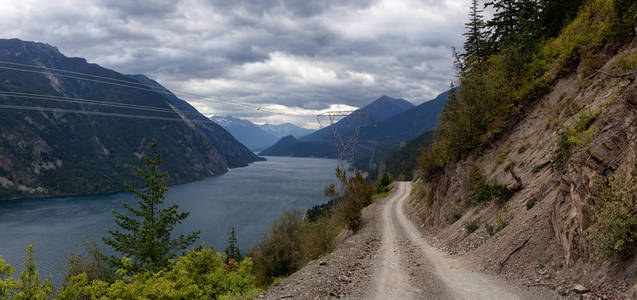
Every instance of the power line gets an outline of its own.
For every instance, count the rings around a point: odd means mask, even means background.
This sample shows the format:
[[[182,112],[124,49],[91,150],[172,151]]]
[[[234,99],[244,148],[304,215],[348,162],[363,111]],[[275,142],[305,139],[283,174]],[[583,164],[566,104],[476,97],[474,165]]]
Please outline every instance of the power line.
[[[43,71],[31,70],[16,68],[10,67],[0,66],[0,69],[4,69],[9,70],[26,72],[37,73],[46,75],[50,75],[63,77],[75,79],[88,81],[107,84],[118,86],[126,87],[136,89],[143,90],[165,94],[171,94],[168,92],[159,90],[146,88],[135,86],[123,84],[94,79],[80,77],[76,76],[61,74],[57,74]]]
[[[52,73],[43,71],[23,69],[11,67],[0,66],[0,69],[36,73],[63,77],[100,83],[149,91],[163,94],[174,95],[174,94],[167,90],[159,87],[112,78],[85,73],[61,69],[52,68],[35,65],[0,61],[0,64],[8,64],[25,67],[30,67],[61,72],[65,72],[80,75],[94,77],[108,80],[117,81],[140,85],[148,88],[123,84],[69,75]],[[261,107],[243,103],[226,101],[209,98],[209,97],[192,93],[180,91],[181,94],[190,95],[200,99],[216,102],[228,105],[241,106],[253,110],[275,114],[293,116],[298,117],[303,115],[268,110]]]
[[[94,111],[77,110],[69,109],[54,108],[42,107],[24,106],[14,105],[8,105],[0,104],[0,109],[26,110],[31,111],[45,111],[65,113],[71,113],[91,115],[95,115],[117,117],[122,117],[144,119],[162,120],[173,121],[177,121],[186,122],[186,120],[179,118],[157,117],[158,116],[139,115],[129,114],[113,113]],[[201,122],[207,122],[209,121],[187,120],[196,123]]]
[[[170,109],[148,106],[113,102],[78,98],[74,98],[41,94],[23,93],[4,91],[0,91],[0,96],[29,99],[40,100],[63,102],[71,103],[86,104],[105,106],[111,107],[126,108],[157,112],[172,113],[176,113],[174,110]],[[199,112],[180,112],[187,115],[202,116]]]
[[[27,64],[19,63],[4,61],[0,61],[0,64],[4,64],[20,66],[39,68],[52,71],[63,72],[80,75],[109,80],[121,82],[130,84],[139,85],[151,88],[158,88],[149,85],[138,82],[118,79],[85,73],[80,72],[61,69],[47,67],[43,66]]]

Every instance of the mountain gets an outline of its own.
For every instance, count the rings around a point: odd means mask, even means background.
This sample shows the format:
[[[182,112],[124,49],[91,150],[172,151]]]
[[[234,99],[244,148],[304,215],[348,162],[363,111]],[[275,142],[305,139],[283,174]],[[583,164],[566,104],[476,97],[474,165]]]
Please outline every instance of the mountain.
[[[162,156],[162,170],[168,172],[173,183],[183,183],[226,172],[230,168],[245,166],[259,158],[221,127],[200,114],[190,105],[164,89],[157,83],[141,75],[127,76],[88,62],[82,58],[69,58],[50,45],[13,39],[2,39],[0,46],[0,100],[0,199],[30,196],[109,192],[123,190],[123,183],[140,184],[131,167],[143,165],[141,157],[148,152],[151,139],[156,139]],[[94,76],[79,75],[85,72]],[[42,67],[29,67],[24,65],[36,65]]]
[[[436,129],[439,122],[438,116],[448,101],[448,92],[444,92],[432,100],[416,106],[405,100],[383,96],[361,109],[369,112],[370,119],[366,120],[360,132],[356,150],[356,166],[361,169],[375,169],[379,163],[401,148],[405,142],[412,140],[425,132]],[[274,156],[288,156],[289,153],[293,153],[297,156],[310,156],[309,152],[305,155],[302,149],[309,149],[309,143],[321,149],[323,152],[311,151],[311,156],[334,158],[338,157],[331,126],[326,127],[299,139],[294,143],[287,142],[284,146],[266,149],[263,153]],[[350,125],[360,123],[359,117],[351,115],[344,118],[335,124],[338,132],[345,139],[350,139],[354,134],[354,130]]]
[[[260,155],[271,156],[307,157],[335,157],[338,155],[335,149],[331,144],[321,141],[299,141],[293,135],[289,135],[284,137],[267,149],[261,152]]]
[[[290,123],[285,123],[281,124],[270,124],[256,125],[270,134],[276,136],[277,138],[281,138],[285,136],[292,135],[298,138],[305,136],[314,132],[315,130],[300,127]]]
[[[229,132],[239,141],[245,145],[250,149],[254,151],[259,151],[274,144],[279,138],[263,129],[259,126],[254,124],[250,121],[232,117],[233,116],[212,116],[210,119],[220,125]]]
[[[413,104],[403,99],[399,99],[386,96],[381,96],[381,97],[357,111],[367,111],[368,115],[363,126],[371,126],[375,123],[380,122],[398,114],[413,108]],[[334,125],[342,136],[347,137],[352,136],[354,132],[351,125],[360,123],[360,116],[350,115],[338,121]],[[303,141],[327,141],[333,144],[333,132],[331,126],[327,126],[311,134],[300,139]]]

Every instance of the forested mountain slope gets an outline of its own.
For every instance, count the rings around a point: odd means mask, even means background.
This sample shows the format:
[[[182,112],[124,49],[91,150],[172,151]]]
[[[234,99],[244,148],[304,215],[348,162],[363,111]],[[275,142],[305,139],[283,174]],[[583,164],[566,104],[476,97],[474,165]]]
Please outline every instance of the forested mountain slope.
[[[637,138],[637,40],[635,36],[637,5],[634,1],[592,0],[571,2],[553,1],[520,1],[516,7],[506,6],[504,1],[496,1],[492,20],[484,21],[475,2],[467,29],[465,50],[457,56],[460,90],[452,94],[441,118],[441,125],[434,143],[420,154],[417,175],[419,201],[412,203],[412,216],[437,235],[445,248],[474,262],[478,268],[532,285],[550,286],[558,295],[585,293],[590,296],[623,297],[621,293],[631,288],[629,297],[637,296],[637,263],[635,259],[637,235]]]
[[[106,192],[122,190],[124,180],[134,184],[139,182],[133,175],[132,167],[142,164],[140,157],[148,151],[151,139],[156,139],[164,161],[163,167],[176,184],[226,172],[230,167],[244,166],[258,158],[223,129],[206,118],[185,102],[168,93],[157,92],[122,74],[88,63],[83,58],[67,58],[54,47],[44,44],[11,39],[0,41],[0,95],[1,112],[0,123],[0,199],[25,196]],[[52,68],[95,75],[93,77],[67,72],[57,71]],[[148,80],[138,76],[132,77],[141,80]],[[109,101],[109,106],[99,105]],[[30,67],[24,65],[36,65],[42,67]]]

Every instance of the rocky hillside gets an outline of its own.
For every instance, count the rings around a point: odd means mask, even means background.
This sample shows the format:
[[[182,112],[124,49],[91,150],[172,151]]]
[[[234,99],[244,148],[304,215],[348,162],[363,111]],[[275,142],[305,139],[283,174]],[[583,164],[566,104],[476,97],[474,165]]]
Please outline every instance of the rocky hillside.
[[[576,19],[555,38],[545,44],[525,67],[530,69],[522,77],[535,79],[507,91],[523,96],[511,103],[515,108],[490,120],[482,131],[474,126],[462,139],[453,140],[465,134],[459,126],[466,118],[449,118],[441,130],[441,137],[422,155],[417,188],[420,200],[411,204],[414,217],[443,242],[443,247],[455,254],[464,256],[480,269],[530,284],[550,287],[560,294],[585,293],[591,296],[617,296],[637,283],[636,239],[637,213],[636,184],[637,164],[637,42],[634,35],[635,23],[622,18],[621,1],[584,1]],[[472,97],[468,93],[477,89],[469,88],[463,96],[461,92],[445,110],[446,116],[453,116],[453,109],[480,105],[489,106],[489,95],[477,102],[462,102]],[[491,81],[499,75],[490,72],[481,89],[489,91]],[[503,54],[488,63],[497,63]],[[462,80],[476,77],[463,74]],[[476,144],[468,144],[475,135]]]
[[[13,39],[0,41],[0,74],[0,102],[2,113],[0,120],[0,199],[29,196],[106,192],[122,190],[124,181],[137,183],[131,167],[142,164],[141,158],[149,149],[150,139],[157,139],[163,159],[163,167],[175,183],[182,183],[226,172],[229,167],[245,166],[258,158],[223,129],[207,119],[188,104],[161,88],[159,92],[139,84],[137,80],[153,85],[157,84],[142,76],[129,77],[87,62],[83,59],[66,57],[50,45]],[[53,69],[92,74],[93,77]],[[31,67],[18,64],[35,65],[50,69]],[[109,106],[98,105],[109,101]]]

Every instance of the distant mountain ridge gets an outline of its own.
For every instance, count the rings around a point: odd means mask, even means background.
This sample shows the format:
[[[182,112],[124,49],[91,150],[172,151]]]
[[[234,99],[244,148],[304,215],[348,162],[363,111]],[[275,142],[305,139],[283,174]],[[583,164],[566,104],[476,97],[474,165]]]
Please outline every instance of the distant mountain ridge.
[[[41,43],[0,39],[0,61],[39,66],[90,74],[115,80],[120,85],[53,75],[62,73],[49,69],[12,66],[29,72],[4,69],[0,70],[0,104],[10,107],[30,107],[34,109],[1,109],[0,128],[0,199],[31,196],[109,192],[123,190],[123,181],[135,185],[140,183],[131,168],[143,164],[141,157],[148,152],[151,139],[156,139],[163,159],[162,168],[174,183],[183,183],[226,172],[230,168],[245,166],[260,158],[237,141],[224,129],[197,112],[192,106],[170,93],[157,93],[144,88],[131,88],[141,83],[159,87],[159,84],[142,75],[124,75],[88,62],[82,58],[70,58],[63,55],[54,47]],[[14,93],[48,95],[31,98],[22,97]],[[92,103],[81,100],[61,102],[67,98],[96,100]],[[106,113],[110,116],[68,112],[85,111],[89,113]],[[107,101],[114,104],[108,107],[98,103]],[[151,107],[156,110],[144,109],[140,107]],[[132,82],[123,86],[121,82]]]
[[[277,137],[277,138],[281,138],[285,136],[291,135],[297,138],[301,138],[316,131],[312,129],[303,128],[295,125],[291,123],[283,123],[281,124],[269,124],[257,125],[258,127],[271,134]]]
[[[448,92],[444,92],[434,99],[415,106],[406,100],[382,96],[361,109],[369,113],[370,118],[366,120],[360,132],[356,155],[358,158],[356,163],[359,168],[366,168],[373,169],[388,156],[399,149],[402,144],[415,138],[424,132],[437,129],[439,121],[438,116],[448,101]],[[328,126],[294,142],[289,139],[263,151],[262,155],[283,156],[338,158],[331,126]],[[357,124],[360,120],[358,116],[348,116],[334,124],[343,139],[352,138],[354,131],[350,125]],[[306,152],[302,149],[310,149],[310,145],[322,149],[321,153],[314,150]]]
[[[233,117],[234,116],[214,116],[209,119],[217,123],[227,130],[239,141],[245,145],[250,149],[257,152],[273,145],[279,139],[286,136],[291,135],[298,137],[304,136],[310,133],[314,132],[314,130],[302,128],[290,123],[285,123],[276,125],[270,124],[257,125],[248,120]]]

